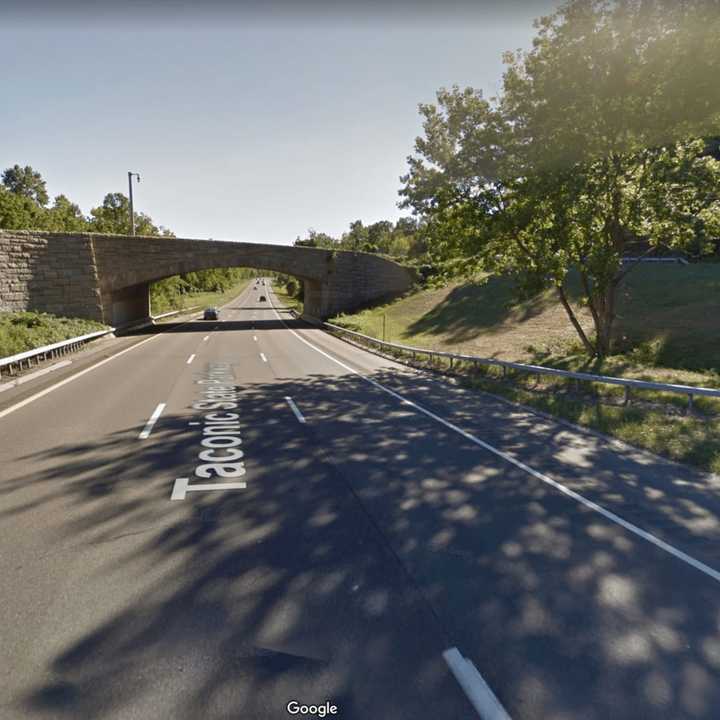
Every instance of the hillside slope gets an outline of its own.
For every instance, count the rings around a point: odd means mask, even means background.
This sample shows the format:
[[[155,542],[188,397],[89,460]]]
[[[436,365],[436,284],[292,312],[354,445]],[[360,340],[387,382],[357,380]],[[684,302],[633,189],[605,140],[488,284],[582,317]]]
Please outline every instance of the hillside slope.
[[[422,290],[392,303],[355,314],[338,316],[334,321],[381,338],[385,316],[386,339],[436,349],[453,350],[517,361],[544,361],[555,365],[576,364],[584,361],[577,337],[563,310],[550,291],[524,301],[515,300],[511,280],[491,277],[473,283],[454,283],[439,289]],[[619,298],[616,351],[625,364],[633,361],[639,366],[716,373],[720,372],[720,264],[682,265],[654,265],[646,264],[631,272]],[[591,329],[589,313],[580,307],[578,314],[585,327]],[[580,301],[579,288],[571,284],[571,295],[576,304]],[[617,359],[610,358],[605,365],[617,365]]]
[[[422,290],[390,304],[333,319],[338,323],[380,338],[388,340],[418,346],[634,378],[720,388],[720,264],[695,265],[643,265],[631,273],[619,299],[616,354],[600,362],[587,359],[565,314],[549,292],[525,301],[514,300],[512,285],[507,279],[493,278],[471,283],[455,283],[440,289]],[[694,411],[689,413],[685,396],[635,391],[630,406],[619,406],[619,388],[598,403],[598,392],[608,395],[608,386],[539,383],[521,374],[504,384],[487,376],[469,375],[463,380],[470,385],[543,410],[677,460],[720,474],[720,403],[712,399],[697,399]],[[584,325],[590,329],[589,313],[579,310]],[[576,286],[573,293],[576,303],[579,299]]]

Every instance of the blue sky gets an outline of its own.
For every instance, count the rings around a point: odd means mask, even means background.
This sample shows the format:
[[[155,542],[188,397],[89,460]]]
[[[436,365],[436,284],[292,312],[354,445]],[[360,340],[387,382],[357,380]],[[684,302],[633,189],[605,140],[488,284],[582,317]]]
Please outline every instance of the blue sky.
[[[71,14],[51,16],[48,12],[0,17],[0,38],[4,53],[3,108],[0,113],[0,167],[30,164],[44,175],[51,195],[65,193],[86,212],[111,191],[127,192],[126,171],[140,171],[143,181],[136,188],[136,207],[181,236],[288,244],[310,227],[339,236],[358,217],[367,223],[406,214],[397,208],[399,180],[420,129],[417,103],[433,101],[436,89],[454,84],[477,86],[490,96],[501,88],[501,51],[531,45],[533,18],[550,11],[553,2],[460,5],[445,14],[427,5],[401,5],[391,17],[377,8],[361,12],[293,14],[285,5],[253,15],[231,12],[202,16],[177,12],[168,20],[161,13],[150,16],[130,2],[123,17]]]

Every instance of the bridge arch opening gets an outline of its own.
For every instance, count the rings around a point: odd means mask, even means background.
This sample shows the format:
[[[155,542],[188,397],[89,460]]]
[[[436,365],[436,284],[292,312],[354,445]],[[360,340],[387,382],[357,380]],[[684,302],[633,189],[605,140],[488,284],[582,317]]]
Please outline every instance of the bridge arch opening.
[[[243,287],[261,277],[269,277],[275,280],[276,287],[280,284],[284,286],[287,279],[295,280],[295,287],[302,289],[299,295],[304,295],[309,285],[311,293],[318,290],[314,286],[313,281],[294,274],[282,273],[266,268],[242,266],[220,266],[176,275],[171,275],[115,290],[112,295],[112,308],[113,324],[120,325],[131,321],[139,317],[155,317],[169,311],[180,310],[197,305],[208,306],[219,304],[218,298],[208,298],[207,293],[218,293],[222,302],[232,299],[230,291],[240,293]]]

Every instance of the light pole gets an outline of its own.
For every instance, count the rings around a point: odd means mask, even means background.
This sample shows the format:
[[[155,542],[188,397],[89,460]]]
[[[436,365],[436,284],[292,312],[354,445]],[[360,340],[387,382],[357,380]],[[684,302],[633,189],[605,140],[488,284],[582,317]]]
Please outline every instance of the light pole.
[[[135,226],[134,211],[133,196],[132,179],[134,175],[137,179],[137,182],[140,183],[140,176],[138,173],[128,172],[129,200],[129,207],[131,226],[131,233],[134,237],[135,233]]]

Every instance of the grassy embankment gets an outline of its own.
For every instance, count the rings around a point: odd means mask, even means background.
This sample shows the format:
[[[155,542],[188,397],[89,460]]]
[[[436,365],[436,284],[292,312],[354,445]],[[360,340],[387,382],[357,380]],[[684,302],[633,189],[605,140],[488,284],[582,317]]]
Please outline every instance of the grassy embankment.
[[[412,345],[624,377],[720,388],[720,334],[719,330],[720,264],[682,265],[644,265],[631,272],[619,299],[616,354],[601,362],[586,359],[564,312],[549,292],[522,303],[514,299],[511,282],[497,277],[474,283],[455,283],[441,289],[420,291],[390,304],[332,320],[339,324],[381,338],[384,315],[387,340]],[[496,371],[467,375],[467,383],[596,429],[665,456],[719,473],[720,467],[720,402],[696,398],[696,414],[687,414],[684,396],[645,392],[634,395],[628,408],[596,403],[593,393],[601,393],[608,403],[622,400],[622,389],[609,386],[586,386],[580,389],[565,382],[547,381],[533,387],[538,379],[521,375],[512,377],[512,382],[498,382]],[[589,312],[579,312],[585,327],[590,328]],[[579,300],[579,287],[574,287],[573,296]]]
[[[0,357],[5,357],[107,328],[98,322],[74,318],[58,317],[47,313],[29,312],[1,312],[0,317]]]
[[[278,302],[286,308],[293,309],[301,315],[303,311],[303,302],[299,299],[288,294],[285,285],[279,282],[273,282],[272,287],[273,291],[277,298]]]

